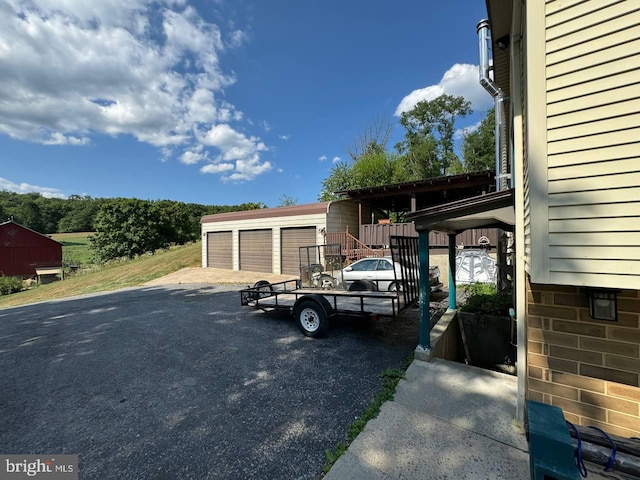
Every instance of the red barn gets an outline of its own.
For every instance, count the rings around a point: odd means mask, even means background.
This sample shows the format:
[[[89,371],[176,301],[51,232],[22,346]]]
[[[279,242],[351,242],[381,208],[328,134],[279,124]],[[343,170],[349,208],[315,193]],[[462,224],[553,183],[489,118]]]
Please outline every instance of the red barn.
[[[62,268],[62,244],[48,237],[16,223],[11,220],[0,224],[0,276],[33,277],[37,275],[36,269]]]

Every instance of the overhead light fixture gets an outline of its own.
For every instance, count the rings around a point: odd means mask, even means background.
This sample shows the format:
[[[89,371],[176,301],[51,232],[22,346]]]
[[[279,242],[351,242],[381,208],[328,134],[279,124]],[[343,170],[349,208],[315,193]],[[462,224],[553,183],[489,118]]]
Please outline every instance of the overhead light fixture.
[[[589,314],[591,318],[598,320],[617,321],[617,290],[594,288],[589,288],[586,290],[589,303]]]
[[[510,39],[509,35],[506,35],[501,37],[496,40],[496,44],[499,48],[499,49],[503,51],[507,51],[509,47]]]

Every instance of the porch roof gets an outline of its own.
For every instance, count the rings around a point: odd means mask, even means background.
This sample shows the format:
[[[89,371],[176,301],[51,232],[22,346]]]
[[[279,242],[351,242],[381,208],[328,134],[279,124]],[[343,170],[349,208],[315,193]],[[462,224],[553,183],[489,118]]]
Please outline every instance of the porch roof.
[[[456,234],[470,228],[501,228],[505,230],[512,230],[515,222],[514,207],[514,189],[508,189],[464,199],[424,209],[408,215],[407,221],[414,221],[417,230],[433,230],[448,233]]]
[[[423,180],[406,182],[375,187],[367,187],[336,192],[346,198],[384,210],[394,212],[409,212],[440,204],[478,195],[495,189],[495,172],[490,170],[447,176],[437,177]]]

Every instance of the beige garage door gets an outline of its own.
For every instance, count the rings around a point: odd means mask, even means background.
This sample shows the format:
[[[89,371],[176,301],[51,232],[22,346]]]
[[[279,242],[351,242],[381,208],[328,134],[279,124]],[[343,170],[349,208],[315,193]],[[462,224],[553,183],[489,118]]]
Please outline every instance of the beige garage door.
[[[271,273],[273,271],[272,264],[273,255],[272,242],[272,229],[266,229],[264,230],[248,230],[239,232],[240,264],[240,270],[244,270],[260,272],[267,272]]]
[[[281,230],[281,272],[285,274],[300,275],[299,254],[299,247],[316,245],[317,241],[316,236],[316,226],[310,227],[289,228]]]
[[[222,232],[207,232],[207,263],[208,267],[231,269],[233,268],[232,259],[232,231],[226,231]]]

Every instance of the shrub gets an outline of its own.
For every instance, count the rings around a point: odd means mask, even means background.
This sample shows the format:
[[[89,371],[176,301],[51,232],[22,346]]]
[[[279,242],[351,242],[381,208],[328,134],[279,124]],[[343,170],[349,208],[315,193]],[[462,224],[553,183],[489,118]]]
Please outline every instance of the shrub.
[[[19,292],[23,290],[23,283],[19,278],[2,276],[0,279],[0,295],[7,295]]]
[[[498,292],[494,284],[477,283],[470,285],[466,288],[470,295],[467,300],[459,309],[460,311],[490,315],[509,316],[509,309],[513,307],[513,300],[511,291],[504,291]]]

